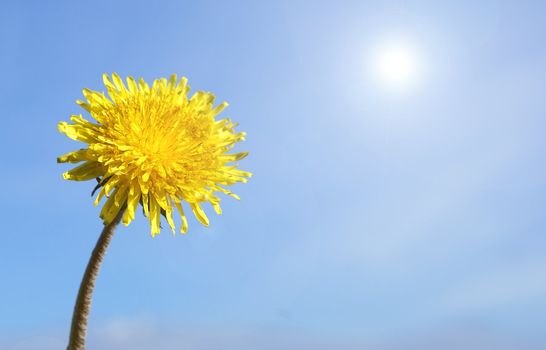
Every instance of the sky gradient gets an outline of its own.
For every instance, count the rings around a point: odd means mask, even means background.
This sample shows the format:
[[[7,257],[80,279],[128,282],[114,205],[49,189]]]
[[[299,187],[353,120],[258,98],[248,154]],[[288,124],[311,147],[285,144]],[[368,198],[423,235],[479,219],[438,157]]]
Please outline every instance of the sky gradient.
[[[0,213],[4,230],[0,253],[0,350],[61,349],[66,345],[73,305],[84,268],[102,226],[90,195],[94,182],[65,182],[60,175],[70,167],[56,164],[55,158],[79,145],[57,132],[56,123],[84,111],[75,103],[84,87],[103,91],[101,74],[115,72],[151,80],[174,73],[188,77],[192,91],[207,90],[231,104],[222,114],[238,122],[249,137],[236,150],[251,152],[240,167],[255,174],[248,184],[234,186],[242,201],[222,197],[223,215],[217,216],[207,207],[212,226],[204,228],[192,217],[188,234],[172,236],[168,229],[151,239],[147,220],[138,214],[129,227],[120,227],[114,237],[97,283],[89,326],[89,349],[239,349],[336,349],[347,350],[458,349],[535,350],[546,348],[546,97],[546,3],[539,1],[456,1],[309,2],[301,1],[242,2],[124,1],[64,2],[16,1],[3,3],[0,18],[2,137],[0,141],[2,197]],[[383,86],[370,69],[376,48],[393,41],[407,43],[419,52],[418,84],[402,92]]]

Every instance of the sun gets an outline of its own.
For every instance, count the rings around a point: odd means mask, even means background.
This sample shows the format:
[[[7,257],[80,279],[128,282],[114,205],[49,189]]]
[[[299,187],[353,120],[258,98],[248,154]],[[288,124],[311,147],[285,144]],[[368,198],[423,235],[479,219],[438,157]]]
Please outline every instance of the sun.
[[[397,43],[380,46],[375,51],[372,60],[372,72],[378,82],[382,85],[388,88],[395,89],[406,90],[417,84],[420,70],[418,56],[416,50],[409,45]]]

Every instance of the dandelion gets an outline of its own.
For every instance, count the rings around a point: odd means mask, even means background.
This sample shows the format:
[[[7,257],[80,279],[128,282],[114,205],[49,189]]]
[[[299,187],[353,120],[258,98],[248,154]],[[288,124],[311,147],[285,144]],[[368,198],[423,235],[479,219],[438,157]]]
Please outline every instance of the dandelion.
[[[219,192],[238,199],[236,195],[224,187],[240,182],[245,183],[252,174],[237,168],[236,162],[247,156],[247,152],[229,153],[235,144],[245,138],[245,132],[235,132],[236,124],[227,118],[216,119],[228,103],[214,104],[214,94],[199,91],[188,97],[189,88],[186,78],[177,79],[176,75],[155,80],[150,87],[142,78],[138,80],[128,77],[125,84],[116,73],[102,76],[109,98],[105,94],[87,89],[82,90],[86,101],[77,101],[92,117],[97,123],[86,120],[80,115],[70,116],[72,123],[62,122],[58,124],[59,131],[72,139],[86,143],[87,147],[58,157],[58,163],[82,163],[63,174],[64,179],[79,181],[98,179],[97,194],[94,204],[98,205],[104,198],[100,216],[105,226],[89,262],[76,303],[68,349],[83,349],[85,345],[85,332],[93,288],[100,264],[115,228],[120,221],[126,226],[134,219],[139,203],[150,223],[150,230],[152,237],[160,232],[160,217],[164,216],[174,235],[173,209],[177,210],[181,219],[180,232],[185,233],[188,227],[183,205],[188,205],[195,216],[203,225],[208,226],[209,220],[201,205],[207,202],[211,204],[217,214],[221,214]]]

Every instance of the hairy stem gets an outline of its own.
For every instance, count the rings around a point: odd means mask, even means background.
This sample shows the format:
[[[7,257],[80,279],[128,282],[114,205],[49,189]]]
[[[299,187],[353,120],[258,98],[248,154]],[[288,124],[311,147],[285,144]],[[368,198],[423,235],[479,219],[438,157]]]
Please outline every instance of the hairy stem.
[[[67,350],[85,350],[85,345],[86,331],[95,282],[99,272],[102,261],[106,253],[107,249],[115,230],[121,219],[125,210],[125,205],[120,210],[118,214],[112,222],[104,226],[101,234],[92,253],[83,277],[79,290],[74,309],[71,328]]]

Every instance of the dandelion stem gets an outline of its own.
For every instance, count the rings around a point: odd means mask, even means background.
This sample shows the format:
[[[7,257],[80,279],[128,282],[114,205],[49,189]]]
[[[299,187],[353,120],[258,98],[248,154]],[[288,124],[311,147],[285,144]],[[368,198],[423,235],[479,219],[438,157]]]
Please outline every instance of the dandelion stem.
[[[116,227],[120,222],[126,207],[125,204],[111,223],[105,225],[92,253],[84,274],[79,290],[74,309],[71,328],[67,350],[84,350],[85,346],[86,330],[91,306],[92,298],[95,282],[99,272],[101,264]]]

